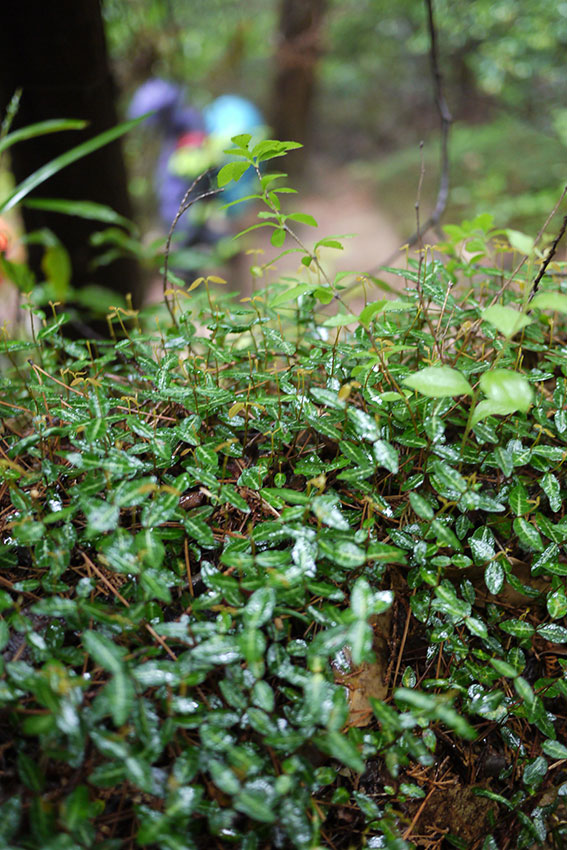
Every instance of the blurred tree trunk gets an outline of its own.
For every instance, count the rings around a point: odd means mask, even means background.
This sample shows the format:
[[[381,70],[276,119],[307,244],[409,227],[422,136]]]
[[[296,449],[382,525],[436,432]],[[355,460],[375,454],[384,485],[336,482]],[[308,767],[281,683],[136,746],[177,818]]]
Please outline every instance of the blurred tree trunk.
[[[4,114],[7,105],[16,88],[22,87],[22,98],[13,128],[52,118],[81,118],[90,122],[86,130],[51,134],[17,144],[11,150],[12,171],[18,183],[49,160],[117,123],[113,81],[111,76],[99,0],[4,0],[2,27],[0,33],[0,114]],[[23,217],[27,233],[43,227],[52,230],[69,251],[73,272],[73,286],[80,287],[90,283],[96,283],[123,295],[132,293],[134,304],[139,304],[142,293],[137,263],[129,259],[120,259],[97,270],[91,267],[97,251],[89,244],[89,237],[102,225],[65,215],[23,208]],[[107,204],[123,215],[131,217],[125,169],[120,142],[116,141],[63,170],[36,190],[32,196],[94,201]],[[41,280],[41,249],[31,246],[30,264]]]
[[[274,113],[272,120],[276,139],[298,141],[307,147],[309,142],[310,124],[315,88],[317,62],[321,52],[321,31],[328,0],[281,0],[278,47],[276,54],[276,76],[274,86]],[[301,168],[305,159],[305,149],[287,156],[286,166],[296,171]]]

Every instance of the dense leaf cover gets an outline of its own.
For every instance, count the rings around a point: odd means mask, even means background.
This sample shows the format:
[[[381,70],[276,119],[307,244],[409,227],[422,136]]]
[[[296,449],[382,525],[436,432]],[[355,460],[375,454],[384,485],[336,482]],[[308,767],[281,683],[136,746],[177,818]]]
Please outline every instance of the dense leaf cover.
[[[69,341],[60,333],[65,316],[45,321],[33,341],[1,343],[8,369],[2,379],[0,621],[0,832],[4,846],[16,848],[276,848],[514,848],[544,839],[563,788],[565,758],[567,518],[563,506],[567,444],[567,353],[565,297],[556,278],[544,277],[538,294],[528,302],[533,259],[511,277],[503,269],[511,250],[483,215],[449,232],[445,261],[425,250],[398,275],[404,289],[374,301],[379,280],[361,280],[373,293],[353,312],[344,307],[345,279],[328,280],[318,262],[320,249],[341,247],[333,237],[301,250],[302,274],[241,302],[214,294],[209,280],[170,302],[173,321],[158,334],[136,329],[115,345]],[[275,245],[293,237],[294,216],[280,210],[275,178],[260,173],[259,163],[286,152],[283,143],[263,142],[250,153],[246,137],[237,139],[235,154],[258,169],[264,226],[273,226]],[[231,164],[218,180],[239,177]]]

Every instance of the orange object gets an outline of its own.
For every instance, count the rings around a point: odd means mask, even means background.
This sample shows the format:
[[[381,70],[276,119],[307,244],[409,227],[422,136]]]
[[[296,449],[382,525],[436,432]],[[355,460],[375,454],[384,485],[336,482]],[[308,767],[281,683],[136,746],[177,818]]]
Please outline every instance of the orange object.
[[[26,256],[24,246],[17,231],[12,224],[5,219],[0,217],[0,258],[5,258],[13,262],[20,263],[24,262]],[[0,269],[0,286],[5,280]]]

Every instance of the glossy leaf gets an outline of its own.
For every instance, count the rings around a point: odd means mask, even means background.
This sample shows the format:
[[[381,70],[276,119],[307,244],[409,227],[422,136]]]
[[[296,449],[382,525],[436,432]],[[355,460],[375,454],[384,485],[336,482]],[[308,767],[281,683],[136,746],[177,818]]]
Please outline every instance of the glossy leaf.
[[[45,121],[39,122],[20,128],[5,135],[0,141],[0,154],[10,147],[22,141],[55,132],[59,132],[67,130],[78,130],[83,129],[87,126],[87,122],[82,120],[66,119],[50,119]]]
[[[567,628],[564,627],[557,624],[548,624],[539,627],[537,631],[540,636],[552,643],[559,644],[567,643]]]
[[[358,750],[350,740],[348,736],[338,731],[331,731],[316,737],[315,741],[319,749],[341,762],[346,766],[359,773],[363,772],[365,768],[365,764]]]
[[[482,313],[483,320],[488,322],[506,337],[510,338],[532,322],[532,320],[527,316],[511,307],[496,304],[485,309]]]
[[[54,212],[85,219],[122,227],[128,230],[133,230],[133,224],[130,220],[117,213],[111,208],[103,204],[87,201],[77,201],[42,198],[35,198],[26,200],[25,205],[30,208]]]
[[[504,406],[511,412],[520,411],[526,413],[533,401],[533,391],[528,381],[519,373],[503,369],[497,369],[483,373],[480,379],[480,387],[490,400],[496,404]]]
[[[152,527],[160,525],[171,519],[175,514],[178,508],[179,502],[179,493],[163,491],[155,495],[151,502],[147,503],[142,512],[141,522],[144,527]]]
[[[552,619],[559,619],[567,616],[567,591],[563,586],[559,586],[555,591],[548,593],[546,600],[547,609],[549,614]]]
[[[378,427],[375,419],[363,411],[352,407],[347,408],[347,415],[357,435],[362,439],[373,442],[377,441],[380,435]]]
[[[458,494],[462,494],[466,492],[469,486],[465,478],[456,470],[447,464],[437,460],[431,465],[437,479],[449,490],[453,490]]]
[[[500,628],[505,632],[521,639],[530,638],[535,632],[534,627],[529,623],[523,620],[515,619],[511,619],[500,622]]]
[[[510,492],[508,499],[509,506],[513,512],[517,517],[521,517],[529,513],[533,505],[530,505],[528,492],[526,488],[523,484],[517,484]]]
[[[257,822],[269,824],[275,822],[277,816],[266,795],[261,790],[249,789],[244,789],[234,798],[234,806],[237,811],[241,812]]]
[[[35,189],[47,180],[69,165],[117,139],[138,125],[144,118],[139,118],[125,122],[90,139],[50,161],[20,183],[4,201],[0,203],[0,214],[4,214],[18,204]]]
[[[399,466],[398,452],[390,443],[385,440],[377,440],[373,445],[373,453],[378,465],[384,467],[393,474],[397,474]]]
[[[447,366],[431,366],[420,370],[416,373],[403,380],[404,384],[426,396],[436,398],[451,397],[472,394],[472,387],[460,371]]]
[[[567,746],[566,746],[558,741],[552,740],[547,740],[543,742],[542,747],[543,752],[554,760],[563,760],[567,759]]]
[[[513,527],[521,546],[526,549],[538,552],[542,551],[544,547],[541,537],[535,526],[523,518],[519,517],[514,520]]]
[[[117,727],[122,726],[128,719],[133,709],[136,695],[132,679],[123,672],[117,670],[105,687],[104,692],[110,703],[113,721]]]
[[[117,645],[105,636],[91,630],[84,632],[82,639],[84,645],[88,653],[94,660],[96,664],[114,674],[122,674],[124,667],[124,658],[126,651],[124,648]]]
[[[336,564],[349,569],[353,569],[363,565],[366,561],[367,556],[365,551],[351,541],[345,540],[329,542],[322,540],[319,543],[319,551]]]
[[[208,547],[213,547],[215,544],[214,536],[210,528],[202,518],[198,516],[184,516],[182,520],[185,529],[189,535],[201,545]]]
[[[559,482],[554,474],[550,473],[546,473],[540,480],[540,485],[542,488],[548,499],[550,507],[553,512],[558,512],[562,506],[561,490]]]
[[[249,629],[259,628],[271,619],[274,609],[276,598],[274,589],[269,587],[263,587],[254,592],[248,601],[245,608],[244,615],[244,619],[246,624]]]
[[[108,502],[98,499],[90,499],[84,503],[83,508],[88,525],[93,531],[100,532],[104,532],[112,530],[117,527],[119,518],[119,506],[112,502]]]
[[[313,512],[319,521],[328,527],[340,530],[349,530],[349,525],[337,505],[337,499],[331,495],[324,495],[313,498],[312,507]]]
[[[494,560],[486,565],[484,576],[486,586],[490,593],[494,595],[498,595],[504,583],[505,577],[505,572],[499,560]]]
[[[434,511],[429,502],[423,497],[413,490],[409,495],[410,502],[413,509],[418,516],[423,519],[430,520],[434,518]]]
[[[557,292],[542,292],[536,294],[530,303],[531,308],[538,308],[544,310],[550,310],[562,313],[567,313],[567,295]]]

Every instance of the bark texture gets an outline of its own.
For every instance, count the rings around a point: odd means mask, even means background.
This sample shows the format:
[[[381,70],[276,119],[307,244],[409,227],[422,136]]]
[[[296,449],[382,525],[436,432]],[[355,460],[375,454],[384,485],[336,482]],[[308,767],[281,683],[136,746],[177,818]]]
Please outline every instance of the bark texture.
[[[17,88],[22,88],[22,98],[13,129],[51,118],[80,118],[90,122],[86,130],[52,134],[20,143],[11,149],[11,164],[15,179],[18,183],[49,160],[118,123],[114,102],[114,86],[110,70],[99,0],[4,0],[3,25],[0,29],[0,114],[4,114],[8,102]],[[134,304],[139,304],[142,294],[137,265],[132,259],[120,259],[100,269],[93,268],[96,251],[89,243],[89,236],[102,225],[69,216],[24,208],[23,215],[26,232],[46,227],[52,230],[69,251],[73,270],[73,286],[97,283],[124,295],[132,293]],[[32,196],[94,201],[107,204],[123,215],[131,217],[125,168],[120,142],[116,141],[58,173],[36,190]],[[41,249],[31,247],[29,264],[41,279]]]
[[[273,123],[275,138],[301,142],[306,148],[286,157],[286,166],[291,166],[298,170],[304,161],[309,142],[314,97],[315,93],[317,61],[322,51],[322,28],[327,0],[282,0],[280,10],[279,40],[276,56],[276,76],[274,86],[274,106]]]

